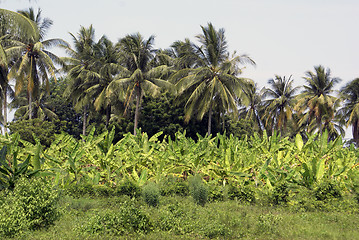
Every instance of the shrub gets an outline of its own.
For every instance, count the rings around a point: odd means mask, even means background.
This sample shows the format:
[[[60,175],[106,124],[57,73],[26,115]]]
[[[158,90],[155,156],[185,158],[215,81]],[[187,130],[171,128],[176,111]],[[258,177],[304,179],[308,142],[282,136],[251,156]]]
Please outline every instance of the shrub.
[[[335,198],[342,198],[341,190],[340,189],[337,183],[327,180],[326,180],[317,185],[314,189],[314,194],[316,199],[320,201],[323,201]]]
[[[163,182],[161,182],[160,189],[160,194],[163,196],[168,196],[176,194],[176,195],[183,196],[188,196],[189,194],[189,187],[187,182],[185,182],[182,178],[171,176],[167,176]]]
[[[208,197],[208,189],[204,184],[201,178],[202,177],[196,176],[189,178],[189,182],[190,192],[195,202],[199,205],[203,206],[207,203]]]
[[[255,193],[252,187],[250,186],[236,186],[232,184],[229,184],[227,187],[227,193],[228,199],[232,200],[236,199],[243,202],[254,203],[255,201]]]
[[[93,184],[69,184],[65,189],[65,193],[70,196],[76,198],[78,198],[86,196],[93,196],[94,194],[94,189],[92,185]]]
[[[114,195],[114,191],[111,187],[104,185],[93,185],[93,195],[97,197],[109,197],[113,195]]]
[[[154,183],[149,183],[143,187],[142,194],[143,197],[145,202],[150,206],[157,207],[159,203],[159,197],[160,195],[159,190],[156,184]]]
[[[213,202],[216,201],[223,201],[224,199],[224,188],[222,186],[214,185],[210,185],[209,188],[208,199]]]
[[[120,207],[118,211],[115,212],[111,211],[107,211],[93,215],[89,220],[89,221],[77,229],[82,233],[85,232],[90,234],[99,233],[105,233],[115,235],[122,235],[126,233],[134,233],[141,232],[146,233],[152,229],[152,225],[148,216],[142,211],[134,205],[132,201],[123,203]]]
[[[13,191],[6,190],[1,193],[2,195],[0,209],[0,235],[13,236],[22,231],[30,229],[31,230],[49,226],[54,223],[54,221],[58,219],[59,215],[58,203],[59,197],[59,192],[53,188],[50,184],[45,182],[43,179],[35,178],[31,180],[24,178],[20,178]]]
[[[119,195],[126,195],[132,197],[137,197],[141,195],[141,188],[136,184],[132,181],[128,179],[125,179],[116,189],[116,194]]]
[[[275,185],[272,191],[271,196],[271,200],[273,204],[278,205],[284,203],[286,204],[289,200],[289,189],[287,183],[277,183],[279,184]]]

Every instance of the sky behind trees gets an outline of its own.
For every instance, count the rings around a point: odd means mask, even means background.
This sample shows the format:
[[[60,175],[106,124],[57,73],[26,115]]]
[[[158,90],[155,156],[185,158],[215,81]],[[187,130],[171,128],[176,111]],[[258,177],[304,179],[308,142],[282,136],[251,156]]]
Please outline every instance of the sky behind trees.
[[[55,22],[46,38],[62,38],[72,44],[69,32],[76,34],[81,26],[87,27],[92,23],[98,40],[105,33],[112,41],[116,41],[128,34],[139,32],[146,37],[155,35],[155,48],[168,48],[174,41],[189,38],[195,42],[195,35],[201,33],[200,25],[205,25],[211,21],[216,28],[225,28],[230,51],[236,50],[238,54],[247,54],[256,61],[257,67],[248,66],[242,76],[252,78],[261,87],[266,85],[268,80],[276,74],[283,76],[293,75],[294,85],[301,86],[304,82],[303,77],[306,71],[314,71],[314,66],[321,65],[331,69],[333,77],[339,77],[343,80],[336,89],[359,76],[358,58],[359,54],[359,33],[356,27],[359,20],[359,0],[271,0],[183,0],[179,1],[167,0],[70,0],[55,1],[51,0],[0,0],[0,7],[14,11],[26,9],[31,6],[35,9],[42,8],[42,17],[48,17]]]
[[[257,62],[257,68],[249,67],[244,71],[243,76],[251,78],[262,87],[276,74],[281,75],[293,75],[296,86],[305,83],[302,79],[305,72],[320,64],[332,70],[332,75],[343,79],[341,85],[359,76],[358,58],[359,54],[359,33],[355,27],[359,20],[359,1],[353,0],[291,0],[275,0],[271,1],[263,0],[184,0],[180,1],[164,0],[97,0],[63,1],[41,0],[0,0],[0,7],[14,11],[26,9],[32,5],[36,10],[39,6],[43,11],[42,15],[48,17],[55,22],[46,38],[59,37],[71,43],[71,38],[68,32],[77,33],[81,25],[87,27],[92,23],[96,31],[97,40],[105,33],[113,42],[128,34],[139,32],[146,37],[152,34],[156,35],[155,42],[155,48],[168,48],[174,41],[189,38],[195,41],[195,36],[201,32],[200,25],[205,25],[211,21],[216,28],[225,28],[230,50],[243,54],[247,54]]]

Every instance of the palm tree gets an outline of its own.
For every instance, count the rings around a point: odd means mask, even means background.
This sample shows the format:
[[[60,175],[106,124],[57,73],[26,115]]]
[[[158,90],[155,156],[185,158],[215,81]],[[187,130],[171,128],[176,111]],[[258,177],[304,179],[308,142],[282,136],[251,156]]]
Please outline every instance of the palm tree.
[[[88,113],[88,109],[90,105],[91,100],[87,90],[92,84],[92,79],[98,78],[98,74],[92,70],[94,65],[95,53],[95,47],[96,43],[94,39],[95,37],[95,31],[91,24],[90,28],[81,27],[77,35],[69,34],[73,37],[74,49],[66,45],[62,46],[66,51],[66,53],[70,56],[61,58],[66,64],[64,68],[68,75],[71,80],[64,94],[73,101],[76,111],[83,110],[83,135],[87,134],[86,133],[86,128]]]
[[[359,78],[356,78],[344,86],[341,90],[341,98],[343,99],[344,103],[341,112],[342,115],[347,127],[351,124],[352,128],[353,139],[358,146],[359,144]]]
[[[14,45],[20,37],[33,38],[37,38],[39,35],[38,29],[36,23],[24,16],[19,13],[10,11],[5,9],[0,9],[0,27],[1,25],[0,34],[0,84],[1,92],[0,97],[2,104],[0,105],[2,109],[2,124],[4,128],[2,132],[6,131],[5,127],[7,123],[7,100],[8,94],[13,95],[13,91],[9,83],[9,70],[14,62],[14,57],[11,51]]]
[[[239,117],[256,123],[255,125],[258,131],[262,132],[263,128],[263,124],[261,120],[262,104],[263,94],[259,91],[258,90],[257,85],[253,83],[249,83],[248,86],[243,89],[244,95],[239,100],[239,102],[241,106],[239,109]]]
[[[186,100],[185,111],[185,121],[188,122],[192,116],[196,115],[200,121],[207,112],[208,114],[208,127],[207,134],[211,135],[211,123],[213,111],[217,104],[221,107],[217,107],[222,110],[222,115],[226,112],[231,112],[237,114],[237,108],[236,99],[241,94],[243,86],[250,80],[237,77],[236,74],[239,73],[239,68],[235,67],[240,63],[248,63],[255,64],[252,60],[246,56],[237,56],[230,58],[227,49],[227,43],[224,33],[224,29],[216,30],[210,22],[207,27],[201,26],[202,30],[202,34],[198,35],[197,38],[202,46],[186,43],[182,43],[182,56],[178,62],[185,63],[189,58],[193,62],[192,67],[182,63],[185,68],[179,71],[172,77],[172,81],[176,84],[178,95]]]
[[[110,95],[106,93],[112,90],[108,88],[110,84],[114,79],[114,78],[119,72],[121,68],[119,64],[119,58],[120,58],[118,46],[115,46],[109,39],[104,36],[99,41],[95,46],[95,57],[93,66],[98,75],[93,74],[96,78],[91,81],[90,86],[86,91],[87,93],[91,95],[94,100],[94,105],[96,110],[98,111],[102,108],[104,108],[106,112],[106,126],[108,126],[110,119],[111,109],[112,105],[116,102],[117,98],[114,94]]]
[[[339,104],[339,99],[331,94],[333,93],[333,87],[341,80],[338,78],[332,78],[331,76],[330,69],[325,70],[323,66],[316,66],[314,73],[310,71],[306,72],[306,76],[304,78],[308,85],[304,85],[304,91],[296,97],[298,100],[295,108],[302,116],[299,121],[299,125],[307,128],[307,131],[312,132],[317,129],[319,131],[320,135],[326,127],[329,130],[332,121],[334,120],[336,108]]]
[[[33,114],[32,107],[32,102],[38,98],[41,84],[40,79],[45,86],[48,91],[49,88],[49,73],[55,80],[56,78],[55,74],[56,70],[54,63],[61,63],[61,59],[51,52],[46,49],[48,48],[62,44],[67,46],[67,43],[61,39],[54,39],[44,40],[44,37],[47,31],[52,24],[51,20],[47,18],[43,19],[41,17],[41,10],[39,9],[36,16],[32,8],[27,11],[20,11],[24,16],[36,23],[40,34],[36,37],[21,39],[17,42],[16,46],[11,47],[11,52],[20,56],[11,68],[10,75],[16,78],[15,93],[19,94],[25,84],[27,84],[27,90],[29,110],[29,119],[32,119]]]
[[[135,100],[136,104],[134,122],[134,134],[135,136],[138,125],[139,114],[142,96],[145,95],[157,96],[163,88],[171,88],[171,84],[167,81],[163,80],[169,73],[168,66],[164,65],[154,67],[150,64],[152,59],[154,58],[155,51],[153,47],[154,36],[150,36],[146,41],[139,33],[131,35],[127,35],[119,41],[121,56],[121,61],[122,65],[120,74],[116,78],[116,79],[109,84],[108,91],[108,95],[113,94],[114,89],[121,89],[122,95],[125,101],[125,113],[129,106],[129,104]]]
[[[44,86],[40,89],[38,98],[34,101],[32,103],[33,117],[44,121],[45,120],[51,120],[58,119],[58,116],[53,112],[49,106],[48,102],[49,98],[49,95]],[[21,92],[20,94],[16,96],[10,104],[10,107],[16,110],[14,114],[14,120],[21,119],[29,119],[30,115],[29,109],[27,105],[27,98],[25,92]]]
[[[263,96],[265,98],[270,98],[265,100],[265,112],[263,118],[265,121],[265,126],[270,128],[273,132],[275,129],[279,131],[283,134],[286,129],[288,121],[292,119],[292,117],[294,110],[294,104],[295,94],[299,87],[292,87],[293,81],[290,75],[290,78],[283,77],[276,75],[274,79],[270,79],[267,84],[270,84],[270,88],[265,88]]]

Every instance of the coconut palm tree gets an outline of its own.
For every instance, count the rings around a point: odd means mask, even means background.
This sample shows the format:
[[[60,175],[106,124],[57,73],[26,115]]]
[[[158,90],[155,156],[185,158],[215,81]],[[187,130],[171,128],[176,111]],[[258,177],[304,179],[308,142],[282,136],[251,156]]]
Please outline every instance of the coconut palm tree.
[[[334,120],[336,109],[339,105],[339,99],[331,94],[334,92],[333,87],[341,80],[338,78],[332,78],[331,75],[330,69],[325,70],[324,66],[316,66],[314,73],[310,71],[306,72],[306,77],[303,77],[308,85],[304,85],[304,91],[298,95],[297,100],[298,98],[295,108],[302,116],[299,121],[299,125],[304,126],[308,132],[312,132],[316,130],[321,134],[325,128],[330,126],[332,121]]]
[[[2,104],[0,105],[2,109],[2,124],[4,127],[3,132],[6,131],[5,127],[7,123],[7,98],[9,93],[13,97],[13,91],[9,83],[9,70],[12,66],[14,62],[14,57],[12,53],[12,48],[17,42],[20,37],[31,38],[36,38],[39,36],[39,32],[36,23],[19,13],[10,11],[5,9],[0,9],[0,52],[0,86],[1,90],[0,97]]]
[[[39,90],[42,84],[45,84],[47,90],[49,90],[49,75],[56,79],[55,72],[56,74],[56,69],[54,63],[61,63],[60,58],[48,50],[49,47],[57,46],[61,44],[63,45],[67,45],[67,43],[61,39],[55,39],[43,40],[47,31],[52,24],[51,20],[47,18],[43,19],[41,17],[41,9],[38,10],[36,15],[32,8],[28,10],[19,12],[27,18],[35,22],[38,28],[39,35],[35,37],[25,38],[19,40],[16,45],[11,48],[11,53],[16,54],[19,56],[17,60],[12,67],[10,71],[10,76],[16,78],[15,93],[19,94],[26,83],[27,89],[29,111],[29,118],[32,119],[33,114],[32,103],[39,95]]]
[[[49,95],[44,86],[42,86],[39,92],[39,95],[37,99],[31,103],[33,112],[32,114],[34,118],[37,118],[44,121],[45,120],[51,120],[58,119],[58,116],[53,112],[49,106],[48,102],[49,98]],[[29,113],[30,115],[29,109],[27,105],[27,99],[26,94],[25,92],[21,92],[20,94],[16,96],[10,104],[10,107],[16,110],[14,114],[14,120],[21,119],[29,119]]]
[[[283,77],[276,75],[274,79],[270,79],[268,82],[270,88],[264,88],[263,98],[268,98],[264,101],[265,111],[263,117],[265,126],[270,128],[272,132],[275,130],[277,130],[283,134],[286,130],[287,122],[292,119],[292,116],[294,112],[294,103],[295,95],[299,87],[293,87],[293,80],[290,75],[290,78]]]
[[[96,110],[98,111],[102,108],[105,109],[106,115],[106,126],[108,126],[110,119],[111,111],[111,107],[118,101],[118,97],[114,94],[106,94],[112,90],[108,88],[110,84],[114,79],[117,74],[119,74],[121,67],[119,63],[120,55],[119,47],[113,44],[107,37],[103,36],[95,46],[95,56],[94,60],[93,67],[97,74],[91,80],[89,84],[91,85],[86,91],[86,93],[90,94],[94,100],[94,105]]]
[[[136,135],[136,129],[138,128],[138,124],[141,102],[143,95],[157,96],[163,88],[171,89],[171,85],[169,82],[163,79],[167,77],[169,73],[169,69],[167,65],[163,65],[155,67],[152,67],[151,62],[155,55],[156,50],[153,48],[154,36],[150,36],[146,41],[141,34],[137,33],[138,34],[128,35],[121,39],[119,42],[121,57],[121,64],[122,66],[118,75],[115,80],[110,83],[108,89],[108,95],[113,94],[114,89],[119,89],[124,100],[125,104],[125,114],[131,102],[136,101],[134,124],[134,135]]]
[[[341,97],[344,102],[343,106],[341,109],[341,115],[342,115],[347,127],[351,124],[352,128],[353,139],[358,146],[359,144],[359,78],[356,78],[344,86],[341,90]]]
[[[254,126],[256,126],[256,130],[257,130],[262,133],[263,128],[263,124],[261,120],[261,114],[263,106],[262,107],[263,100],[262,102],[263,96],[262,91],[258,91],[258,88],[256,84],[252,83],[247,85],[247,87],[243,89],[244,95],[244,96],[239,99],[239,102],[241,106],[239,109],[239,117],[256,123]]]
[[[211,124],[213,112],[217,104],[221,106],[217,108],[227,112],[238,114],[237,109],[236,98],[242,94],[242,89],[250,80],[236,77],[236,73],[239,73],[239,68],[235,67],[240,63],[248,63],[255,64],[252,60],[246,56],[237,56],[230,58],[227,48],[227,42],[224,33],[224,29],[216,30],[210,22],[207,27],[201,26],[202,34],[198,35],[197,38],[201,45],[190,44],[186,42],[181,44],[183,46],[179,63],[185,63],[189,58],[194,63],[189,66],[185,64],[180,64],[185,67],[172,76],[172,80],[175,84],[180,98],[185,99],[186,103],[185,108],[185,121],[189,121],[195,114],[199,120],[202,120],[203,116],[208,113],[208,127],[207,133],[211,135]]]
[[[90,28],[81,27],[77,35],[70,33],[73,39],[74,49],[66,45],[62,46],[70,57],[64,57],[61,59],[65,62],[64,71],[68,73],[68,76],[71,80],[64,93],[74,104],[76,110],[78,111],[82,110],[83,114],[83,135],[86,135],[86,126],[88,119],[88,111],[91,102],[90,95],[87,91],[88,88],[93,85],[93,80],[98,78],[98,73],[94,72],[95,46],[96,45],[95,38],[95,31],[91,24]]]

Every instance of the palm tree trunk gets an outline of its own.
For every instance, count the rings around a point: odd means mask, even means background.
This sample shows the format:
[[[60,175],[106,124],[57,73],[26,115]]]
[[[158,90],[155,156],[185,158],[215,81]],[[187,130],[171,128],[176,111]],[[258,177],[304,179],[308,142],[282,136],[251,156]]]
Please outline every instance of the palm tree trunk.
[[[29,120],[33,119],[32,118],[32,94],[30,90],[29,92]]]
[[[353,124],[352,132],[353,136],[353,138],[357,146],[358,146],[359,142],[359,131],[358,133],[359,127],[359,119],[356,119]]]
[[[136,130],[138,126],[139,113],[141,92],[140,89],[141,91],[140,87],[137,87],[136,102],[135,116],[134,123],[134,133],[133,133],[136,137]]]
[[[111,111],[111,105],[109,104],[106,108],[106,129],[108,127],[110,119]]]
[[[87,117],[87,105],[84,106],[83,117],[83,129],[82,133],[85,137],[86,133],[86,129]]]
[[[208,132],[207,130],[208,137],[211,133],[211,128],[212,114],[212,105],[211,103],[209,110],[208,125]]]
[[[4,96],[3,103],[3,132],[4,136],[7,131],[6,125],[7,123],[7,91],[6,91],[7,89],[5,88],[4,94],[3,98]]]

